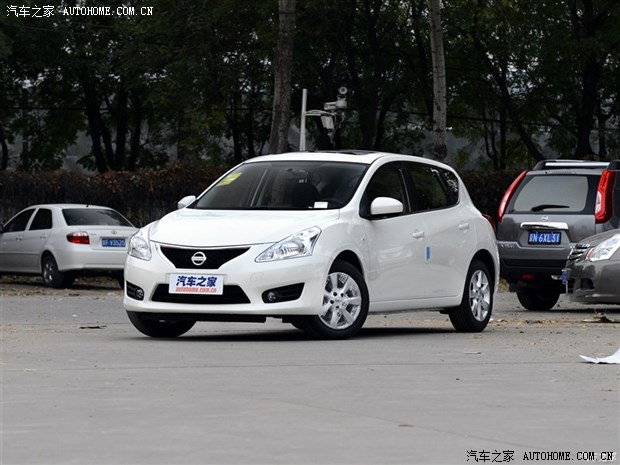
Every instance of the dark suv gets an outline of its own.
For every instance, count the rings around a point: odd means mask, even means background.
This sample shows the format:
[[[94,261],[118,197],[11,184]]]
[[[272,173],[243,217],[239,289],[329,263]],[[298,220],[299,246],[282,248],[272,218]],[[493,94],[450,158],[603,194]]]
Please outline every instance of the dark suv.
[[[524,171],[515,179],[504,195],[499,207],[497,235],[500,255],[501,275],[509,283],[510,291],[516,292],[522,307],[531,310],[549,310],[555,305],[561,293],[566,292],[562,282],[562,271],[572,247],[584,238],[601,232],[620,227],[620,174],[620,160],[609,162],[595,162],[575,160],[546,160],[540,162],[530,171]]]

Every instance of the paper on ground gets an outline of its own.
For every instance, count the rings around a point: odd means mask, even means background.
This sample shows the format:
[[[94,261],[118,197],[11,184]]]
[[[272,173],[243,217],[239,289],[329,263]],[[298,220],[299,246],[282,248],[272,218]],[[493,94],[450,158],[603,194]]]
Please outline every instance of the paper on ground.
[[[620,364],[620,348],[612,355],[607,357],[601,358],[597,358],[580,355],[582,359],[588,362],[598,364],[598,363],[611,364]]]

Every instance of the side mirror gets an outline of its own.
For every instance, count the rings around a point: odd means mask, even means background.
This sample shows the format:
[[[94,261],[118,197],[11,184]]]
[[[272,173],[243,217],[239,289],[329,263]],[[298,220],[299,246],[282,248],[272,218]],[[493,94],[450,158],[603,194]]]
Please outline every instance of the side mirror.
[[[180,209],[184,208],[191,204],[195,199],[196,201],[196,197],[195,195],[191,195],[183,198],[177,203],[177,208]]]
[[[376,197],[372,202],[370,206],[370,213],[371,217],[382,217],[400,214],[405,210],[402,203],[396,199],[388,197]]]

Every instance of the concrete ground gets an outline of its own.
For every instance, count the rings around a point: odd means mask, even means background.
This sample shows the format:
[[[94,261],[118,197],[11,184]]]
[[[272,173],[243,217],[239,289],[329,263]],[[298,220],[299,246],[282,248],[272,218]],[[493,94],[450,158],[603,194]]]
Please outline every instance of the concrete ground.
[[[142,336],[129,324],[121,304],[122,292],[111,282],[84,282],[69,290],[47,290],[36,281],[0,281],[1,336],[1,381],[0,464],[418,464],[463,464],[469,462],[558,463],[567,451],[573,461],[620,459],[620,366],[583,363],[578,355],[611,356],[620,346],[620,307],[583,308],[562,300],[557,308],[546,313],[521,310],[514,295],[503,292],[497,295],[493,321],[482,334],[456,334],[445,316],[434,312],[370,316],[358,338],[333,342],[307,340],[302,333],[274,319],[266,324],[199,323],[186,335],[174,340],[155,340]]]

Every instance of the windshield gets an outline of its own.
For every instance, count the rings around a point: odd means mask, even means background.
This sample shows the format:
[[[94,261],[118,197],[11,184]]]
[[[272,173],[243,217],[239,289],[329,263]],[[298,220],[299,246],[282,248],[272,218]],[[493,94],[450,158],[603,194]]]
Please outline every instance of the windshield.
[[[322,161],[306,161],[288,162],[255,162],[241,165],[221,179],[188,208],[207,209],[255,209],[278,210],[327,209],[340,208],[349,202],[367,167],[365,164]]]

